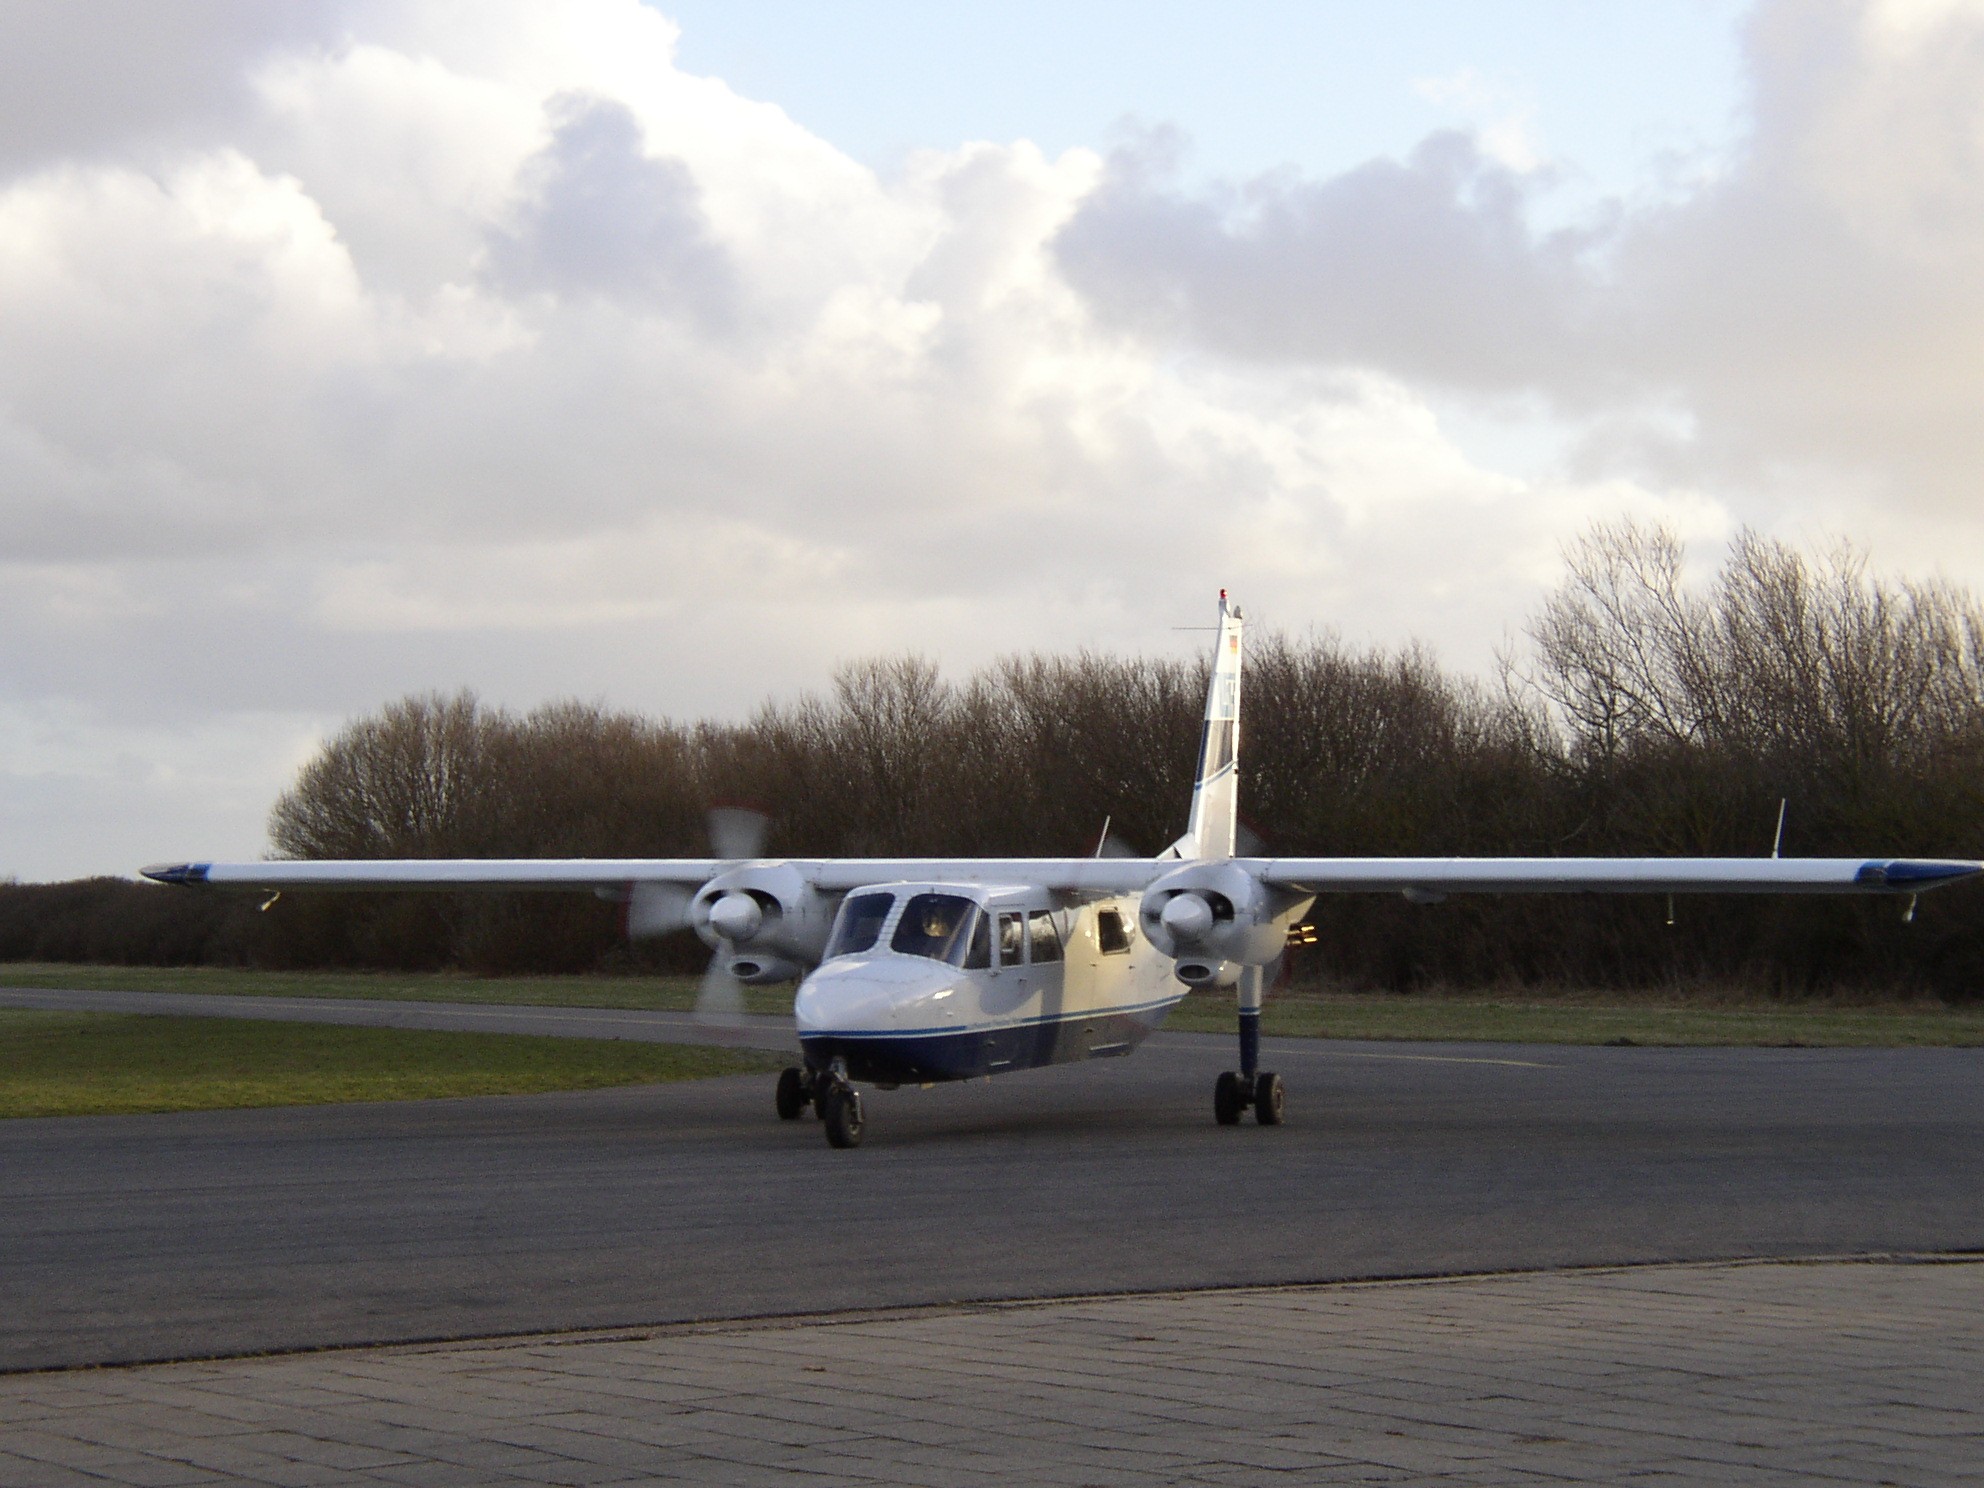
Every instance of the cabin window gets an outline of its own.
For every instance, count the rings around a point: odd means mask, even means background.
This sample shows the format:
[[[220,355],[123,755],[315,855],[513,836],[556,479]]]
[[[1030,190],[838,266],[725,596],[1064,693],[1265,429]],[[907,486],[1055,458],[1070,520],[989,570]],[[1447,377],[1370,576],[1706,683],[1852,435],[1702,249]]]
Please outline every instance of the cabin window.
[[[1123,917],[1118,910],[1103,910],[1098,912],[1096,924],[1098,942],[1101,951],[1106,954],[1127,953],[1130,948],[1129,934]]]
[[[891,941],[892,949],[901,953],[926,957],[956,965],[963,965],[968,951],[973,950],[974,929],[984,921],[976,902],[958,895],[938,893],[922,893],[909,897]],[[985,945],[989,962],[989,937]]]
[[[1017,911],[998,914],[1000,964],[1005,967],[1016,967],[1024,963],[1024,933],[1025,915]]]
[[[850,897],[843,905],[835,932],[825,952],[825,959],[871,950],[877,942],[883,925],[894,903],[894,895],[886,893],[866,893]]]
[[[1050,912],[1041,911],[1031,914],[1029,922],[1032,961],[1036,964],[1047,962],[1059,962],[1062,958],[1061,939],[1059,931]]]

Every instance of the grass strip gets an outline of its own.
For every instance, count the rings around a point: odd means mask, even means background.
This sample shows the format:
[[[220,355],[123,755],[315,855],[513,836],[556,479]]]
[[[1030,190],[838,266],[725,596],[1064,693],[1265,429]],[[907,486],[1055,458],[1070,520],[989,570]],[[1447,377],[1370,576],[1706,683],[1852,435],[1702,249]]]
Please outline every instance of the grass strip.
[[[546,1092],[701,1078],[774,1069],[788,1061],[757,1051],[593,1039],[339,1026],[244,1019],[0,1010],[0,1118],[174,1111]]]
[[[19,962],[0,964],[0,985],[36,989],[181,992],[211,995],[316,997],[557,1007],[598,1007],[637,1010],[690,1011],[694,1006],[701,979],[677,975],[613,976],[601,975],[482,977],[459,973],[399,973],[352,971],[270,971],[212,967],[158,968]],[[747,1011],[778,1014],[791,1012],[793,993],[791,986],[744,987]]]
[[[1286,992],[1267,999],[1262,1028],[1267,1035],[1348,1039],[1679,1046],[1849,1047],[1984,1046],[1984,1010],[1954,1009],[1937,1002],[1894,1002],[1865,1007],[1752,1002],[1713,1006],[1633,1002],[1625,999],[1571,1000]],[[1236,1026],[1232,995],[1220,998],[1193,993],[1166,1020],[1173,1029],[1227,1032]]]

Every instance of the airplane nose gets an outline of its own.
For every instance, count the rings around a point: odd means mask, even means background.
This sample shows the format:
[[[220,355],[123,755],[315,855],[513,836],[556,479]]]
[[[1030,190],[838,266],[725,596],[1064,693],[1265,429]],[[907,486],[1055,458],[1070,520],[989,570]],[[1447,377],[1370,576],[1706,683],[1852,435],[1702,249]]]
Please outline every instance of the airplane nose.
[[[945,1023],[955,1019],[957,972],[941,964],[888,955],[871,960],[849,957],[826,963],[801,983],[793,1005],[800,1034],[890,1032]]]

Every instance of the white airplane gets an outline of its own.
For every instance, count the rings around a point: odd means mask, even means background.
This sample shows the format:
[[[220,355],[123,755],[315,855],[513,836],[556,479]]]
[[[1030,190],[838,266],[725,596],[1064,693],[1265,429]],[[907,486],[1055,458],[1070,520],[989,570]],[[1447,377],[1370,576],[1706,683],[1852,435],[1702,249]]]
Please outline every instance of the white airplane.
[[[778,1077],[775,1109],[786,1120],[814,1107],[833,1147],[858,1145],[865,1120],[856,1081],[892,1089],[1131,1053],[1192,987],[1236,990],[1239,1064],[1216,1078],[1215,1120],[1234,1125],[1250,1108],[1261,1125],[1281,1124],[1285,1101],[1280,1077],[1257,1067],[1264,975],[1283,953],[1290,933],[1320,894],[1393,891],[1421,903],[1460,893],[1881,893],[1911,896],[1984,871],[1980,861],[1837,858],[1271,858],[1235,856],[1243,615],[1223,592],[1197,772],[1186,833],[1157,858],[764,860],[748,845],[714,859],[381,860],[173,864],[142,870],[159,883],[255,890],[587,890],[626,904],[629,933],[639,938],[691,927],[717,954],[712,970],[751,985],[799,980],[793,1009],[804,1062]]]

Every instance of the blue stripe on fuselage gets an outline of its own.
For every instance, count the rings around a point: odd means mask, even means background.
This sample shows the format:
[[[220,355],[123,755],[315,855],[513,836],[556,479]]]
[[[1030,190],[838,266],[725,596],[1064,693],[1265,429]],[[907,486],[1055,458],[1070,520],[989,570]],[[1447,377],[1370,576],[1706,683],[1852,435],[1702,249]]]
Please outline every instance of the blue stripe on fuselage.
[[[844,1059],[852,1079],[919,1083],[965,1079],[1126,1052],[1154,1032],[1181,996],[1140,1004],[958,1029],[895,1031],[830,1031],[800,1035],[809,1066],[822,1067],[836,1057]]]

